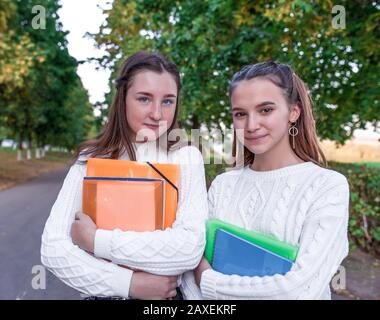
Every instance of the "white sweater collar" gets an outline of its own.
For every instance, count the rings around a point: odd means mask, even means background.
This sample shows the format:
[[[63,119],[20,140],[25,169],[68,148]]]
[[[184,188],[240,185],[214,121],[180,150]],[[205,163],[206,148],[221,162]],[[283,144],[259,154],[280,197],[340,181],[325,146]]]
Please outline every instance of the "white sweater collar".
[[[302,171],[305,170],[315,167],[317,167],[317,165],[310,161],[301,163],[293,165],[292,165],[277,169],[266,171],[256,171],[250,168],[250,165],[245,166],[243,170],[245,176],[253,177],[253,178],[262,180],[271,179],[281,178],[282,177],[291,175],[298,174]]]
[[[135,150],[136,154],[137,161],[142,162],[148,161],[155,162],[167,162],[168,158],[168,152],[160,146],[157,147],[156,141],[149,141],[147,142],[136,142],[132,143]],[[125,150],[119,157],[119,159],[124,160],[129,160],[128,152]]]

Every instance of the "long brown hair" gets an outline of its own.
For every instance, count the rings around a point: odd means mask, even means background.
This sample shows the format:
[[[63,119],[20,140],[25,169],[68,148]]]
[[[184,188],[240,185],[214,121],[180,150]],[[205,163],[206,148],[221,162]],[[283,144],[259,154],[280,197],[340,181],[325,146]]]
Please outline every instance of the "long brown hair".
[[[74,156],[74,162],[78,159],[79,155],[95,157],[100,157],[112,159],[118,159],[122,152],[127,151],[130,160],[136,160],[136,154],[130,136],[131,129],[129,128],[126,113],[126,98],[128,89],[129,89],[136,74],[142,71],[147,70],[159,73],[167,72],[173,76],[177,86],[177,92],[176,107],[174,119],[167,132],[168,136],[174,128],[180,128],[177,118],[179,111],[179,95],[181,87],[180,74],[175,64],[160,54],[141,51],[132,55],[125,60],[121,67],[118,78],[116,80],[116,94],[114,98],[110,109],[107,123],[100,134],[93,139],[83,142],[77,146]],[[166,145],[168,150],[177,142],[175,141],[167,141]],[[88,161],[82,160],[78,163],[83,164]]]
[[[282,89],[283,92],[289,106],[297,104],[301,110],[300,115],[295,124],[298,130],[298,134],[295,138],[295,147],[294,151],[298,157],[305,161],[310,161],[320,166],[325,167],[328,165],[324,154],[318,143],[315,121],[313,116],[312,107],[312,100],[308,92],[307,86],[293,70],[289,65],[271,61],[248,65],[244,67],[234,75],[230,83],[229,92],[230,100],[234,90],[242,80],[249,80],[258,77],[266,78]],[[244,146],[244,166],[252,164],[254,160],[255,155]],[[237,156],[237,143],[236,132],[234,129],[234,137],[232,151],[233,158]]]

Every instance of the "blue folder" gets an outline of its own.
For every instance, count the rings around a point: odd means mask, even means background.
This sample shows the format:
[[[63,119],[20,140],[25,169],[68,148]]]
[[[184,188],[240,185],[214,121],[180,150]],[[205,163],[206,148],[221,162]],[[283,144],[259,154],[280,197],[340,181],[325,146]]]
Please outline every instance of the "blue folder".
[[[227,275],[254,276],[269,276],[277,274],[285,274],[291,269],[293,262],[274,253],[239,237],[222,229],[218,229],[216,235],[212,266],[214,270]]]

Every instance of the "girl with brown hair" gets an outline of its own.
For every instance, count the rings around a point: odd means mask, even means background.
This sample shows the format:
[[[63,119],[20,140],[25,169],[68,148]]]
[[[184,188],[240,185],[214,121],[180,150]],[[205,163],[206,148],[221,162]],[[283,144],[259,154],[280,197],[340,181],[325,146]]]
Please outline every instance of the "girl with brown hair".
[[[177,296],[178,276],[184,272],[195,268],[200,261],[204,248],[204,225],[207,214],[207,195],[202,154],[194,146],[184,146],[168,138],[179,126],[177,120],[181,84],[179,72],[174,64],[159,54],[138,52],[127,59],[122,66],[116,85],[116,94],[110,110],[108,121],[103,131],[94,139],[79,145],[75,157],[75,163],[71,166],[49,216],[42,236],[41,257],[42,263],[55,275],[68,285],[96,299],[111,297],[118,299],[171,299]],[[180,164],[179,202],[175,221],[172,228],[150,232],[123,232],[118,229],[112,231],[97,229],[95,223],[82,210],[82,184],[86,171],[86,160],[91,157]]]
[[[291,270],[284,275],[253,277],[234,275],[226,275],[213,270],[204,257],[194,272],[187,272],[183,278],[183,290],[185,298],[190,299],[331,299],[329,282],[348,253],[347,227],[349,212],[349,186],[346,178],[339,173],[326,168],[326,160],[318,144],[315,123],[312,112],[312,102],[305,84],[289,65],[273,62],[264,62],[246,66],[233,76],[230,86],[230,96],[234,129],[242,134],[235,134],[234,151],[235,156],[240,145],[244,150],[243,167],[231,170],[216,177],[209,190],[209,217],[220,219],[247,229],[264,233],[275,237],[279,240],[299,246],[297,258]]]

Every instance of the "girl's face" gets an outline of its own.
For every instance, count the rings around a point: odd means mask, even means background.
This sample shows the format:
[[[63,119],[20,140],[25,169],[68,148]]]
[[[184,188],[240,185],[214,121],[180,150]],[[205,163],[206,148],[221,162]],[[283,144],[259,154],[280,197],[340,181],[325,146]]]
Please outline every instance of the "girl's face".
[[[177,94],[177,86],[173,76],[166,72],[159,73],[148,71],[142,71],[136,74],[129,89],[128,88],[126,99],[126,114],[129,128],[132,130],[132,141],[144,141],[146,136],[148,141],[155,140],[160,136],[166,132],[173,122],[176,108]]]
[[[289,122],[295,122],[300,113],[299,107],[295,105],[289,108],[281,88],[280,88],[268,79],[258,77],[240,82],[233,91],[231,98],[234,129],[241,129],[244,134],[244,141],[237,135],[238,139],[243,143],[248,150],[255,154],[263,154],[272,149],[280,144],[286,144],[290,147],[288,136]]]

